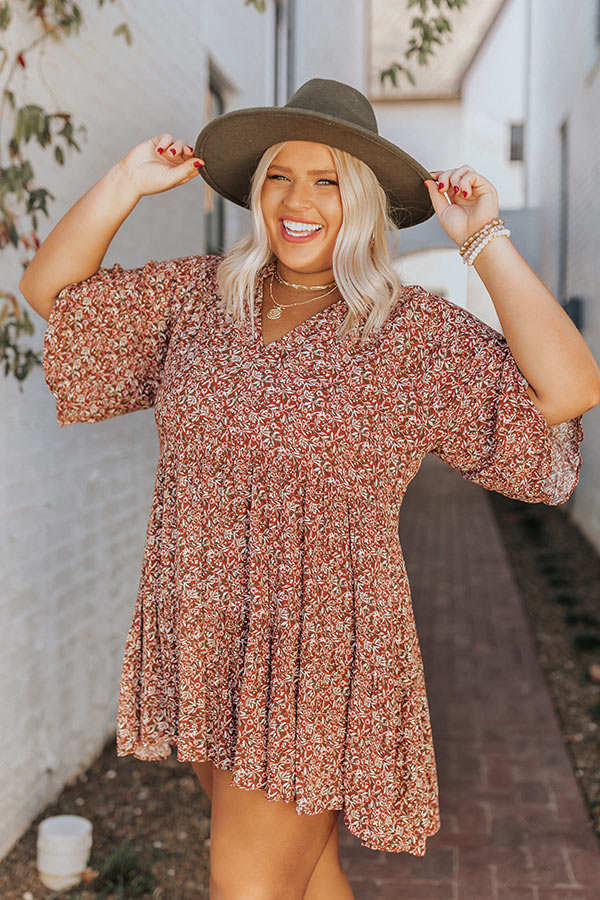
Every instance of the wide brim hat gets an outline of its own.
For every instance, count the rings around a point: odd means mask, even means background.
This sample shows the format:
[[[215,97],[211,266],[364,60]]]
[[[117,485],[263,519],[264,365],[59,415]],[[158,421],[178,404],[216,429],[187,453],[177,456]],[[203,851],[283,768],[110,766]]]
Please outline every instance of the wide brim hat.
[[[433,177],[419,162],[399,147],[379,135],[375,113],[367,97],[356,89],[344,83],[330,79],[314,78],[302,85],[283,107],[259,107],[238,109],[223,114],[210,121],[199,134],[194,147],[194,155],[206,163],[200,170],[202,177],[217,193],[239,205],[248,208],[252,176],[264,151],[273,144],[290,140],[312,141],[344,150],[366,163],[372,170],[389,198],[391,218],[398,228],[412,227],[429,219],[435,213],[424,180]]]

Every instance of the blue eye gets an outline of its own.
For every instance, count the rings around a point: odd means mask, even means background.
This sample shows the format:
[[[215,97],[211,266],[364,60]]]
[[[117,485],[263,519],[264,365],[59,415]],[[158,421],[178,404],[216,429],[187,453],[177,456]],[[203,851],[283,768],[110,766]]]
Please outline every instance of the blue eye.
[[[325,182],[331,185],[336,185],[339,184],[335,181],[330,179],[322,178],[317,183]],[[279,174],[271,174],[266,176],[269,179],[273,179],[286,178],[286,176]]]

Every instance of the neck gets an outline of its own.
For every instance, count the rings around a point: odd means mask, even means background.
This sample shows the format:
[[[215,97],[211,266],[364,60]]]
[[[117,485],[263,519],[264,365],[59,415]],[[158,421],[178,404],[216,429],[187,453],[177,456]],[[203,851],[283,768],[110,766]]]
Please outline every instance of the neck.
[[[335,280],[333,268],[320,269],[308,271],[299,271],[286,266],[279,260],[276,260],[277,269],[282,278],[287,281],[308,286],[319,285],[323,285]]]

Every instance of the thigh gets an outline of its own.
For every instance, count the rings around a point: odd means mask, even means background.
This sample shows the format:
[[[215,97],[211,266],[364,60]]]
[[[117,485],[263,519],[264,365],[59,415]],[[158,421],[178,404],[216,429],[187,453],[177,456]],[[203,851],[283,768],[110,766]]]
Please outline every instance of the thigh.
[[[213,764],[210,760],[190,763],[202,787],[210,800],[212,800],[212,792],[213,774],[216,767]]]
[[[295,803],[267,800],[263,791],[241,789],[231,785],[232,773],[215,769],[213,779],[210,856],[211,884],[211,900],[260,900],[301,900],[313,871],[337,821],[339,810],[326,811],[315,815],[298,815]]]

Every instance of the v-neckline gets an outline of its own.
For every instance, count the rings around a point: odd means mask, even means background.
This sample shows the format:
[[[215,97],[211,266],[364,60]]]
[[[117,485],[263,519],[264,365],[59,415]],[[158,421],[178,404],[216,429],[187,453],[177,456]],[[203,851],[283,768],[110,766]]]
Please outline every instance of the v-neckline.
[[[262,351],[267,351],[285,342],[288,338],[292,339],[298,336],[305,330],[304,326],[311,324],[320,319],[333,308],[337,308],[342,301],[342,297],[303,320],[279,337],[265,344],[263,338],[262,321],[263,315],[264,287],[265,279],[275,271],[277,261],[273,260],[266,264],[260,275],[257,288],[254,297],[254,319],[257,336],[257,341]]]

